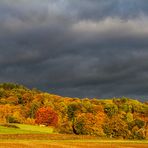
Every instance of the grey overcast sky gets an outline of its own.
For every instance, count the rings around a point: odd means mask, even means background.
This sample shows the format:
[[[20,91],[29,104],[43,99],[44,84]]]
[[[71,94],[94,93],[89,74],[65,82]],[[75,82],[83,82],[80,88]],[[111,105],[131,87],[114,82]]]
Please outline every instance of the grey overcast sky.
[[[148,0],[0,0],[0,82],[15,82],[31,88],[35,87],[41,90],[65,96],[76,97],[104,98],[125,96],[134,98],[138,98],[142,100],[147,100],[148,94]]]

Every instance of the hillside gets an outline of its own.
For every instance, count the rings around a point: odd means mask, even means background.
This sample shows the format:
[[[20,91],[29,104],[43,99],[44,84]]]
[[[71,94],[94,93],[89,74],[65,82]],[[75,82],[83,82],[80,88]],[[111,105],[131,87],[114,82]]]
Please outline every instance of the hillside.
[[[82,135],[93,135],[101,137],[119,138],[128,139],[148,139],[148,104],[132,99],[124,97],[122,98],[112,98],[104,100],[102,99],[90,99],[86,98],[82,99],[76,98],[64,97],[48,93],[42,92],[36,89],[29,89],[21,85],[10,83],[2,83],[0,86],[0,121],[1,125],[14,123],[21,124],[39,125],[46,126],[52,126],[57,133],[62,133]]]

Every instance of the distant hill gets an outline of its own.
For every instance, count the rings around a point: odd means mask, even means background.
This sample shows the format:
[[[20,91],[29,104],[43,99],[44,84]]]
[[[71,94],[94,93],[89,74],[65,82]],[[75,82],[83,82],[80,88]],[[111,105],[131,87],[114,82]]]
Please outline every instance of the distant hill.
[[[94,135],[102,137],[118,138],[131,139],[148,139],[148,103],[124,97],[120,98],[100,99],[93,98],[95,99],[84,98],[84,99],[65,97],[40,91],[36,89],[29,89],[22,85],[11,83],[2,83],[0,86],[0,124],[9,124],[13,123],[30,124],[34,125],[38,124],[46,126],[50,126],[54,127],[57,132],[62,133],[74,134],[83,135]]]

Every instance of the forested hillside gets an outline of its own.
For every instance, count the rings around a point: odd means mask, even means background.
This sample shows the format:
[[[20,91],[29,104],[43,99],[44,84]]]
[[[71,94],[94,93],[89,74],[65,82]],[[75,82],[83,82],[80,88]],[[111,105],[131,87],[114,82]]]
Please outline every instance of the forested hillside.
[[[21,85],[10,83],[4,83],[0,85],[0,124],[12,123],[35,124],[54,127],[57,132],[62,133],[74,134],[83,135],[93,135],[103,137],[117,138],[130,139],[148,139],[148,103],[146,102],[143,103],[136,100],[124,97],[120,98],[100,99],[92,99],[86,98],[82,99],[76,98],[64,97],[48,93],[42,92],[36,89],[31,90]]]

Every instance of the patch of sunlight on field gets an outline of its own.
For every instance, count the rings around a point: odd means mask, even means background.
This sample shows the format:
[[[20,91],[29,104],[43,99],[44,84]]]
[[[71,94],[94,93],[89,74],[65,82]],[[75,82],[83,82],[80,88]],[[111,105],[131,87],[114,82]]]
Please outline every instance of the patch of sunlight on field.
[[[51,127],[44,127],[32,125],[20,124],[14,124],[17,126],[22,130],[34,132],[44,133],[48,133],[49,134],[53,133],[53,128]]]
[[[53,128],[49,127],[43,127],[30,125],[20,124],[13,124],[15,125],[20,128],[16,128],[8,127],[0,126],[0,134],[39,134],[37,133],[42,134],[49,134],[53,133]]]

